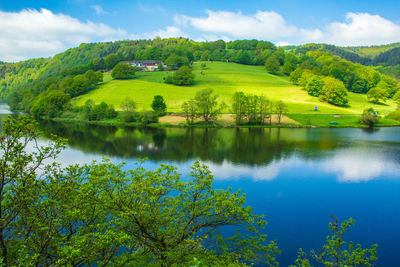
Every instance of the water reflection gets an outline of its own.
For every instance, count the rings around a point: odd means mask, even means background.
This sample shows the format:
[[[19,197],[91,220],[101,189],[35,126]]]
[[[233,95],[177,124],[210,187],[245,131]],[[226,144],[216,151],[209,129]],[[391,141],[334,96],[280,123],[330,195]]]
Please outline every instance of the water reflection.
[[[367,131],[363,129],[269,129],[265,128],[245,129],[167,129],[123,128],[74,124],[47,123],[42,125],[46,130],[69,139],[69,147],[91,154],[97,154],[126,159],[146,158],[156,162],[184,163],[195,159],[199,159],[208,164],[218,179],[235,179],[250,178],[256,181],[269,181],[279,176],[282,170],[293,168],[297,165],[313,169],[335,174],[340,182],[359,182],[393,174],[399,171],[400,145],[399,128],[386,128],[372,131]]]
[[[342,219],[353,217],[357,222],[356,226],[346,238],[359,242],[366,247],[378,242],[378,266],[397,266],[400,214],[400,128],[384,128],[371,131],[360,129],[142,129],[93,126],[82,124],[70,124],[48,123],[43,125],[44,131],[68,138],[69,144],[67,149],[60,154],[59,161],[64,165],[78,163],[89,163],[93,160],[101,160],[102,156],[110,157],[113,162],[128,161],[128,168],[131,161],[146,157],[150,159],[144,166],[152,169],[162,162],[176,165],[185,178],[189,174],[191,165],[196,157],[208,164],[214,175],[216,188],[226,188],[231,187],[235,190],[241,189],[246,194],[247,201],[257,214],[265,214],[269,222],[267,231],[271,239],[277,239],[282,254],[278,259],[282,267],[293,264],[300,246],[307,251],[313,248],[319,248],[328,234],[327,225],[330,213]]]

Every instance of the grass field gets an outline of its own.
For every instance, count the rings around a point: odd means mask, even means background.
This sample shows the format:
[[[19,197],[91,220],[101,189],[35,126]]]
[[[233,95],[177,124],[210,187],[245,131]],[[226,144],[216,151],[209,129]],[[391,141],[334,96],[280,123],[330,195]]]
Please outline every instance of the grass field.
[[[309,96],[305,91],[289,82],[287,77],[268,74],[263,66],[249,66],[232,63],[214,62],[206,62],[208,68],[201,73],[200,62],[194,62],[194,71],[196,84],[192,86],[176,86],[163,83],[163,78],[172,73],[167,71],[157,72],[138,72],[135,79],[129,80],[112,80],[110,74],[106,73],[103,84],[99,88],[73,100],[74,104],[80,106],[90,99],[97,103],[104,101],[118,109],[125,98],[129,97],[136,102],[138,109],[149,109],[154,95],[162,95],[166,101],[169,112],[181,112],[181,106],[183,102],[193,97],[198,90],[205,88],[211,88],[219,95],[219,99],[229,105],[233,94],[237,91],[242,91],[249,94],[263,95],[274,101],[281,100],[288,104],[289,113],[306,114],[360,114],[366,107],[372,107],[384,114],[395,109],[395,104],[389,101],[387,105],[376,105],[368,102],[365,95],[349,93],[349,107],[343,108],[320,102],[317,98]],[[314,106],[318,106],[319,112],[314,112]],[[224,111],[229,114],[229,107]]]
[[[305,126],[331,127],[360,127],[358,120],[360,116],[356,115],[345,115],[323,114],[289,114],[289,118],[299,123],[300,125]],[[381,118],[377,126],[400,126],[400,122],[393,120],[385,118]]]

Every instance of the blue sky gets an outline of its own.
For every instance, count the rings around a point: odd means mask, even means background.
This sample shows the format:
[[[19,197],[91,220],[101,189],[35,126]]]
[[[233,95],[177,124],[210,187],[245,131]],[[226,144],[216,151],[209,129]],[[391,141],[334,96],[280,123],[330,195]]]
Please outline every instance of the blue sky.
[[[83,42],[94,42],[127,39],[182,36],[201,41],[221,39],[227,40],[244,39],[259,39],[271,41],[278,45],[293,44],[301,44],[311,42],[322,42],[346,46],[363,45],[375,45],[400,41],[400,1],[342,0],[330,1],[268,0],[201,0],[171,1],[147,0],[135,1],[119,0],[109,1],[87,0],[76,0],[54,1],[47,0],[43,1],[0,1],[0,60],[15,61],[38,56],[51,56],[68,48],[76,46]]]

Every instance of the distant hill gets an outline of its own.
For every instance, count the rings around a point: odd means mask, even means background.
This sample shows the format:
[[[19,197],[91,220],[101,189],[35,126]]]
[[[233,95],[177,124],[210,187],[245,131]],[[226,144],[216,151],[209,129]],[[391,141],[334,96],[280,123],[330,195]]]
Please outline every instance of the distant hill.
[[[305,45],[299,46],[293,49],[292,47],[292,52],[303,54],[307,53],[309,51],[321,51],[331,53],[331,54],[339,56],[347,60],[364,65],[371,65],[373,60],[369,57],[363,56],[356,52],[352,51],[349,48],[345,47],[339,47],[334,45],[324,44],[307,44]]]
[[[397,64],[400,52],[400,44],[369,47],[341,47],[324,44],[310,44],[299,46],[289,46],[282,49],[267,41],[249,40],[239,40],[227,42],[220,40],[212,42],[197,42],[184,38],[173,38],[163,39],[157,38],[152,40],[130,40],[111,42],[82,44],[78,47],[69,49],[51,58],[32,59],[15,63],[0,63],[0,100],[6,100],[14,110],[24,110],[29,112],[32,105],[40,95],[50,89],[58,89],[72,97],[76,96],[69,93],[66,87],[71,87],[72,79],[89,71],[110,71],[119,61],[140,60],[154,60],[163,61],[170,66],[190,65],[194,62],[232,62],[244,65],[263,66],[267,59],[273,58],[272,62],[277,62],[280,74],[289,75],[297,68],[314,70],[316,74],[335,77],[342,80],[350,92],[353,83],[357,81],[363,83],[367,76],[361,73],[365,71],[351,63],[353,62],[369,66],[376,63],[383,66],[376,68],[382,72],[399,78],[399,71],[394,67],[389,67]],[[336,59],[323,69],[317,65],[326,64],[322,62],[317,64],[313,58],[305,54],[311,51],[322,52],[341,57]],[[85,83],[85,78],[75,80]],[[79,90],[80,94],[88,92],[87,90]],[[368,72],[374,73],[374,70],[368,68]],[[345,62],[341,59],[345,59],[350,62]],[[259,67],[266,72],[265,68]],[[288,53],[284,50],[292,52]]]
[[[374,65],[393,66],[400,64],[400,47],[396,47],[386,51],[379,54],[373,59]]]
[[[391,44],[374,46],[368,46],[350,47],[346,47],[344,48],[352,51],[363,57],[368,57],[373,59],[374,58],[380,54],[385,52],[394,48],[400,47],[400,43],[395,43]]]
[[[321,51],[330,53],[352,62],[368,66],[382,66],[377,69],[384,74],[394,77],[400,80],[400,74],[399,70],[400,66],[400,43],[393,43],[393,44],[374,46],[345,47],[341,47],[333,45],[323,44],[308,44],[300,46],[289,46],[284,48],[295,53],[305,54],[309,51]]]

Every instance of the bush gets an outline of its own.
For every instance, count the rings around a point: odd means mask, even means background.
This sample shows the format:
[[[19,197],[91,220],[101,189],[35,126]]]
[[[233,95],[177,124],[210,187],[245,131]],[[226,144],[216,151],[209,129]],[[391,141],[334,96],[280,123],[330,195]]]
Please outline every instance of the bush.
[[[379,121],[380,118],[372,107],[368,109],[364,110],[360,118],[359,119],[359,123],[362,125],[366,125],[370,127],[371,128],[375,126]]]
[[[130,79],[134,78],[135,74],[136,68],[131,65],[127,63],[121,63],[123,62],[119,63],[113,68],[111,75],[114,79]]]
[[[92,121],[97,121],[105,119],[112,119],[117,117],[119,113],[117,113],[112,105],[107,105],[104,101],[97,105],[96,106],[92,100],[88,100],[82,108],[82,112],[87,120]]]
[[[394,120],[400,121],[400,109],[398,109],[392,112],[387,115],[386,114],[386,118]]]
[[[182,86],[183,85],[190,85],[194,84],[194,78],[196,76],[192,73],[192,69],[191,68],[186,66],[181,66],[172,76],[168,76],[165,81],[166,83],[178,85]]]
[[[156,113],[152,111],[144,111],[139,114],[139,120],[143,125],[147,125],[151,123],[157,123],[158,121],[158,117]]]
[[[139,120],[139,117],[137,112],[135,112],[136,108],[136,103],[128,97],[127,97],[121,105],[122,111],[121,118],[123,122],[134,122]]]

